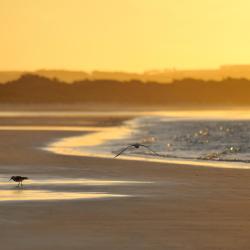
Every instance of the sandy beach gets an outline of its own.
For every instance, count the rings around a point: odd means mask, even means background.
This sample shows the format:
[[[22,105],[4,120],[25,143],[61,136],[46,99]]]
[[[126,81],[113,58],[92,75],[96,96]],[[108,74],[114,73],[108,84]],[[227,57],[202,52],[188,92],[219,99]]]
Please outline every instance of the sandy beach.
[[[212,249],[250,249],[249,233],[250,227],[250,170],[214,168],[191,166],[113,159],[59,155],[41,150],[48,143],[60,138],[84,133],[77,131],[29,131],[7,130],[0,132],[0,198],[6,191],[13,200],[8,201],[0,200],[0,235],[1,249],[5,250],[54,249],[137,249],[167,249],[171,250],[180,249]],[[54,194],[67,193],[110,194],[106,197],[57,199],[46,200],[38,198],[44,192],[49,192]],[[41,121],[29,119],[29,124],[25,124],[17,118],[9,120],[2,118],[0,125],[41,125]],[[8,181],[11,175],[22,175],[30,177],[22,189],[17,189],[15,183]],[[37,200],[14,200],[18,195],[22,197],[25,193],[37,196]],[[96,123],[104,125],[103,119],[90,118],[88,124]],[[69,120],[60,119],[60,125],[69,125]],[[51,120],[44,119],[42,125],[51,124]],[[73,125],[77,120],[71,119]]]

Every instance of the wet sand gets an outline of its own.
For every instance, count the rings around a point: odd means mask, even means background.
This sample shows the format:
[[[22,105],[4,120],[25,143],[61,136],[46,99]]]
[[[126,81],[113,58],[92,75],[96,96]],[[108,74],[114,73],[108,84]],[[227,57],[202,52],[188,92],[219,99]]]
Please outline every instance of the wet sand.
[[[82,249],[174,249],[250,249],[249,233],[250,229],[250,171],[237,169],[219,169],[202,167],[146,162],[58,155],[39,149],[48,143],[62,137],[77,135],[83,132],[75,131],[13,131],[0,131],[0,174],[1,180],[0,191],[26,192],[37,191],[80,193],[104,193],[121,195],[121,197],[114,197],[58,200],[8,201],[0,201],[0,235],[1,249],[8,250],[23,249],[27,250],[32,249],[42,250]],[[7,180],[11,175],[28,175],[32,180],[26,182],[22,190],[17,190],[16,185]],[[112,185],[108,183],[87,185],[86,180],[111,181],[121,181],[126,183]],[[77,183],[69,184],[69,180],[81,180]],[[7,125],[16,125],[13,120]]]

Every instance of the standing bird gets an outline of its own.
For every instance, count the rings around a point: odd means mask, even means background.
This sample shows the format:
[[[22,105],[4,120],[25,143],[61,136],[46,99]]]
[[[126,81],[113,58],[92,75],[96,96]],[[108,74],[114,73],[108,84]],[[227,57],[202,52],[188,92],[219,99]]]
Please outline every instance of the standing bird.
[[[128,149],[131,148],[139,149],[138,148],[142,147],[146,148],[155,154],[155,155],[160,156],[159,154],[154,151],[148,146],[138,143],[133,143],[135,144],[131,144],[121,150],[114,158],[118,157],[120,155]]]
[[[12,180],[16,182],[18,182],[18,187],[23,186],[22,181],[23,183],[23,181],[28,179],[28,177],[16,176],[12,176],[9,181]]]

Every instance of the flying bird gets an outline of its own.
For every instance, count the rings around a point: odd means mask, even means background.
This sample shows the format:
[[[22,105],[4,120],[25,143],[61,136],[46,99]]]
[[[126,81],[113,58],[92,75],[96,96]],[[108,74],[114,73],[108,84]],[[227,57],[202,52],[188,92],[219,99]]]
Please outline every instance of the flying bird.
[[[18,182],[18,187],[23,186],[22,181],[23,183],[23,181],[28,179],[28,177],[16,176],[12,176],[9,181],[12,180],[16,182]]]
[[[133,143],[135,144],[131,144],[124,148],[116,155],[115,156],[114,158],[118,157],[120,155],[128,149],[131,148],[139,149],[138,148],[142,147],[146,148],[156,155],[159,156],[160,156],[160,155],[150,148],[150,147],[143,144],[137,143]]]

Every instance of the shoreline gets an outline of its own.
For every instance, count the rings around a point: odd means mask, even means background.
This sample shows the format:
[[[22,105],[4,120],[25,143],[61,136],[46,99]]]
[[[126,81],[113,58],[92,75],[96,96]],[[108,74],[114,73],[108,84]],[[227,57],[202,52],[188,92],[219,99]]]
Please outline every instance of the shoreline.
[[[57,113],[54,111],[47,111],[36,113],[28,111],[22,112],[5,112],[0,113],[0,131],[35,131],[76,132],[80,132],[71,136],[66,135],[49,142],[40,149],[58,154],[76,156],[106,158],[113,158],[112,152],[105,152],[93,150],[93,146],[101,145],[103,143],[110,140],[115,134],[115,139],[120,139],[127,136],[134,131],[132,125],[129,129],[126,123],[132,123],[134,119],[146,116],[144,114],[157,115],[175,114],[171,119],[190,119],[185,117],[186,113],[185,111],[177,114],[170,112],[153,112],[146,113],[128,112],[122,113],[117,116],[116,112],[109,112],[93,113],[89,116],[89,112],[61,112]],[[143,161],[163,163],[179,165],[184,164],[184,165],[220,168],[247,169],[250,169],[250,164],[243,161],[229,161],[217,160],[211,161],[195,159],[181,158],[173,158],[163,155],[162,158],[150,158],[145,155],[133,154],[118,157],[123,160]],[[85,145],[85,152],[76,148]],[[243,114],[246,115],[245,119],[249,119],[249,114],[243,111]],[[210,112],[208,112],[202,115],[209,118]],[[218,111],[216,116],[221,116],[222,111]],[[10,125],[14,120],[16,125]],[[227,119],[227,116],[220,118],[223,119]],[[80,126],[75,126],[76,121]],[[197,114],[201,113],[196,110]],[[71,120],[73,122],[67,122]]]
[[[30,131],[0,130],[0,176],[3,182],[0,186],[0,192],[7,190],[12,192],[7,195],[25,195],[26,191],[34,191],[45,190],[58,193],[101,193],[130,195],[126,197],[114,197],[95,199],[83,199],[0,202],[1,247],[5,250],[29,250],[33,249],[42,250],[91,249],[124,250],[128,249],[145,250],[163,250],[167,249],[176,250],[188,250],[192,249],[207,250],[221,249],[226,250],[249,249],[250,244],[249,235],[250,201],[249,197],[250,183],[250,171],[245,169],[230,169],[192,166],[129,160],[71,156],[61,155],[39,150],[49,142],[66,137],[77,136],[83,132],[75,131],[46,131],[36,130]],[[23,190],[17,190],[14,183],[9,183],[8,178],[13,175],[22,175],[30,177],[31,181],[24,184]],[[93,183],[89,185],[85,182],[90,180],[101,181],[129,181],[122,185],[114,185]],[[80,120],[71,118],[71,124]],[[29,121],[37,125],[37,121]],[[70,122],[65,117],[65,123]],[[18,118],[14,126],[19,123]],[[49,121],[45,117],[45,123]]]
[[[106,143],[112,140],[120,140],[123,138],[128,138],[130,134],[134,133],[135,125],[128,127],[126,123],[133,123],[133,121],[139,117],[131,117],[131,118],[122,122],[118,125],[109,127],[92,127],[90,128],[86,127],[82,129],[84,133],[71,137],[62,138],[49,143],[41,149],[47,151],[57,154],[66,155],[86,157],[90,157],[105,158],[110,159],[114,157],[114,153],[108,152],[103,151],[100,147]],[[154,162],[172,164],[179,165],[183,164],[186,165],[219,168],[246,169],[250,169],[250,163],[242,161],[238,161],[214,160],[214,161],[194,159],[183,158],[177,157],[175,158],[162,155],[162,157],[157,157],[153,158],[145,155],[130,155],[120,156],[119,158],[123,160],[129,160],[150,162]],[[97,145],[98,149],[95,149]]]

